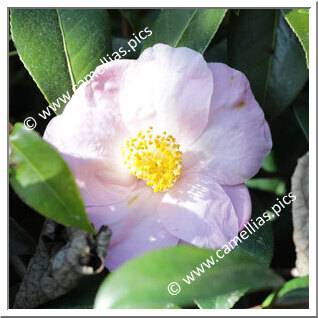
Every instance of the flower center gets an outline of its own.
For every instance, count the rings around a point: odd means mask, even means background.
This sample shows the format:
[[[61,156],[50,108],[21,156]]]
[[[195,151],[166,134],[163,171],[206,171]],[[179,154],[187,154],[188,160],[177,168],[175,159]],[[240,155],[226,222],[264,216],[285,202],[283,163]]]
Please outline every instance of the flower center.
[[[140,131],[136,137],[130,138],[127,140],[124,146],[122,146],[122,153],[124,164],[126,164],[131,174],[139,178],[147,181],[147,185],[151,186],[155,192],[158,192],[170,189],[174,184],[180,175],[182,170],[181,168],[182,162],[182,152],[179,150],[180,146],[174,142],[176,140],[172,135],[168,135],[165,131],[162,134],[154,136],[152,127],[149,127],[146,132]]]

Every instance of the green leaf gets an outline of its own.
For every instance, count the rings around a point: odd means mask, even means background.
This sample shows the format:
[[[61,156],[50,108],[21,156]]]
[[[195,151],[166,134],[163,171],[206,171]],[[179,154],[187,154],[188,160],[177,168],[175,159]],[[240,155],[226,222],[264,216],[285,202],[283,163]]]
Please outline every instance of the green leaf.
[[[285,195],[286,193],[286,183],[282,180],[278,178],[256,178],[246,181],[246,185],[250,188],[266,191],[271,192],[279,196]]]
[[[239,290],[241,291],[236,291],[228,293],[223,295],[219,295],[215,297],[204,299],[199,300],[195,300],[195,302],[201,310],[202,309],[227,309],[232,308],[239,299],[245,294],[246,290]]]
[[[152,28],[152,36],[148,37],[144,45],[142,50],[148,47],[150,47],[157,43],[163,43],[175,47],[188,47],[200,53],[204,52],[215,34],[224,17],[227,10],[225,9],[164,9],[160,14]]]
[[[282,11],[285,18],[292,30],[294,31],[298,38],[305,52],[306,56],[307,63],[307,67],[309,67],[309,9],[284,9]]]
[[[50,9],[11,9],[11,13],[10,20],[12,37],[18,52],[20,58],[51,106],[59,97],[63,98],[63,94],[68,95],[72,95],[74,86],[101,63],[99,59],[111,51],[111,38],[107,10],[99,10],[65,9],[60,10]],[[61,105],[61,108],[57,107],[56,113],[61,113],[66,105]]]
[[[250,82],[253,93],[263,109],[267,119],[271,120],[278,115],[289,106],[301,90],[308,79],[308,72],[304,56],[304,52],[298,40],[278,10],[252,10],[241,10],[239,15],[232,14],[230,24],[230,33],[228,41],[229,61],[231,66],[241,71],[246,75]]]
[[[266,210],[262,203],[251,190],[252,208],[252,217],[249,223],[252,227],[251,229],[249,226],[250,232],[245,228],[244,229],[249,235],[248,239],[241,241],[243,242],[238,245],[237,249],[244,252],[248,254],[256,260],[261,263],[268,266],[272,259],[274,251],[274,240],[272,228],[271,223],[264,218],[263,214]],[[260,216],[266,223],[261,222]],[[261,226],[258,224],[264,224]],[[253,224],[252,219],[254,222]],[[257,230],[256,225],[258,228]],[[254,233],[253,228],[255,231]]]
[[[80,85],[79,81],[81,80],[98,66],[103,63],[99,60],[107,54],[112,52],[112,44],[110,24],[107,10],[95,9],[59,9],[57,12],[59,19],[61,32],[64,37],[65,47],[65,51],[69,61],[71,71],[74,77],[75,82]]]
[[[96,233],[95,232],[87,216],[82,198],[68,166],[61,156],[47,143],[43,141],[39,135],[33,131],[26,130],[22,124],[18,123],[14,126],[9,138],[11,150],[10,161],[12,175],[10,177],[10,182],[14,190],[25,203],[43,215],[67,226],[73,226],[92,233]]]
[[[177,247],[154,251],[131,261],[110,274],[101,285],[96,296],[94,308],[147,308],[157,305],[164,305],[168,303],[173,303],[177,305],[192,305],[194,298],[202,299],[213,296],[222,295],[237,290],[246,289],[255,290],[276,288],[282,285],[282,279],[267,268],[244,253],[235,250],[226,255],[222,259],[218,259],[214,251],[187,246],[177,246]],[[176,295],[171,295],[168,291],[168,285],[172,282],[177,282],[182,290]],[[205,271],[200,276],[196,276],[192,271],[199,269]],[[210,262],[210,269],[199,264],[203,262],[207,263],[208,258]],[[215,263],[214,267],[212,263],[212,257]]]
[[[272,293],[263,301],[262,306],[265,307],[270,307],[277,303],[277,304],[282,303],[286,304],[290,301],[296,301],[305,300],[309,298],[309,276],[295,278],[285,283],[283,287],[276,293]]]
[[[9,254],[12,255],[32,255],[34,254],[36,245],[34,240],[31,237],[13,218],[9,217]]]

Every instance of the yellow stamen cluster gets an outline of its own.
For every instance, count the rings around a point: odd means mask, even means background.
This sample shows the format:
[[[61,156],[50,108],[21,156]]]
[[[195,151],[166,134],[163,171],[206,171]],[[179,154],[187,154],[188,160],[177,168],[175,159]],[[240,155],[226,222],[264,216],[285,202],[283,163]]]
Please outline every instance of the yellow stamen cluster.
[[[182,153],[180,150],[180,146],[175,141],[177,140],[171,135],[167,135],[166,131],[161,134],[154,136],[153,131],[153,127],[149,127],[146,132],[140,131],[136,137],[128,139],[122,149],[122,155],[124,163],[129,167],[130,174],[134,175],[139,178],[147,181],[147,185],[151,186],[155,192],[163,191],[171,188],[180,175],[182,170],[181,168],[182,162]]]

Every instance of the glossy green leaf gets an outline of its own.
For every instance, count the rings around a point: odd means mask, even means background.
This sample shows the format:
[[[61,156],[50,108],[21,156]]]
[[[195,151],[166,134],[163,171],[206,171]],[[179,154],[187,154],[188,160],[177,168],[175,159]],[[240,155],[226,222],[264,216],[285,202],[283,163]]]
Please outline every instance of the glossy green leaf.
[[[39,135],[33,131],[26,130],[22,124],[18,123],[14,127],[9,139],[11,149],[10,162],[11,168],[10,182],[14,190],[24,202],[43,215],[67,226],[74,226],[92,233],[96,233],[95,232],[87,216],[82,198],[76,184],[71,172],[68,166],[61,156],[47,143],[43,141]]]
[[[110,25],[107,10],[97,9],[59,9],[57,12],[59,19],[61,31],[64,36],[65,46],[65,51],[68,57],[70,71],[72,72],[75,83],[79,86],[86,75],[87,75],[99,65],[103,63],[99,60],[108,53],[111,54],[112,50],[112,43]]]
[[[72,95],[74,89],[78,88],[75,85],[100,64],[100,58],[111,52],[111,38],[107,10],[82,10],[64,9],[60,10],[50,9],[11,9],[11,13],[10,20],[12,37],[20,58],[49,103],[52,105],[59,97],[63,98],[63,95]],[[61,113],[66,105],[62,105],[56,109],[56,113]]]
[[[307,65],[309,68],[309,9],[286,9],[282,10],[285,18],[289,25],[295,33],[297,36],[299,40],[302,45],[306,55]]]
[[[220,295],[210,298],[198,300],[195,300],[195,302],[201,310],[202,309],[227,309],[232,308],[239,299],[245,294],[246,290],[239,290],[241,291],[236,291],[232,292],[222,295]]]
[[[265,307],[269,307],[274,305],[274,303],[287,303],[290,301],[296,302],[302,300],[308,300],[309,296],[309,276],[308,276],[294,278],[284,284],[284,285],[277,293],[272,293],[263,301],[262,306]]]
[[[163,9],[152,28],[153,33],[145,42],[143,49],[150,47],[157,43],[163,43],[175,47],[187,47],[195,50],[198,52],[203,53],[206,49],[216,32],[224,17],[227,10],[225,9]]]
[[[177,305],[186,305],[193,304],[193,298],[202,299],[213,296],[222,295],[237,290],[246,289],[255,290],[276,288],[282,285],[282,279],[267,268],[244,253],[235,250],[226,255],[222,259],[218,259],[214,251],[187,246],[179,246],[172,248],[164,249],[146,254],[125,264],[106,278],[99,289],[95,301],[94,308],[147,308],[157,305],[164,305],[168,303],[173,303]],[[180,285],[180,292],[172,296],[168,291],[168,286],[172,281]],[[209,269],[200,263],[207,262],[208,258],[211,263],[212,257],[216,265],[209,264]],[[192,271],[201,269],[205,272],[196,276]],[[172,290],[176,290],[176,284]]]
[[[31,237],[14,219],[10,217],[9,220],[9,254],[12,255],[31,255],[35,252],[35,248],[36,246],[35,242]]]
[[[268,120],[272,119],[278,115],[289,106],[301,90],[308,79],[308,72],[304,56],[304,52],[297,38],[281,14],[279,10],[273,10],[269,9],[263,10],[258,9],[254,10],[240,10],[239,16],[231,14],[230,31],[228,42],[229,62],[231,66],[241,71],[246,75],[250,82],[253,93],[263,109]]]

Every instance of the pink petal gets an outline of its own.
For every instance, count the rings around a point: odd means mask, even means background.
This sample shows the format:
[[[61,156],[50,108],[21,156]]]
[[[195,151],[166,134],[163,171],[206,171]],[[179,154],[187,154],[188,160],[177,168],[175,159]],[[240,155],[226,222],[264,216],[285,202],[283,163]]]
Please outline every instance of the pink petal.
[[[166,229],[174,235],[187,242],[202,248],[213,248],[220,247],[234,237],[238,232],[238,220],[230,199],[225,192],[223,188],[206,175],[196,174],[187,174],[177,181],[173,188],[165,194],[157,210],[161,220]]]
[[[112,236],[106,259],[106,267],[112,271],[125,262],[139,255],[156,249],[178,245],[178,238],[170,234],[162,225],[156,212],[156,208],[158,203],[162,197],[162,194],[154,194],[152,190],[148,187],[142,187],[130,194],[129,199],[123,202],[109,206],[102,207],[88,208],[87,212],[96,229],[103,225],[108,225],[112,231]]]
[[[197,138],[202,132],[207,123],[213,86],[212,75],[201,54],[187,48],[175,48],[162,44],[158,44],[145,50],[136,62],[128,68],[124,75],[120,95],[120,107],[124,121],[131,131],[135,132],[152,126],[159,132],[166,131],[176,137],[182,145],[188,144]]]
[[[272,144],[270,131],[262,110],[256,101],[251,91],[249,83],[245,76],[240,72],[220,63],[210,63],[209,66],[213,74],[214,81],[214,85],[209,122],[204,132],[189,150],[190,151],[196,152],[196,159],[201,169],[201,172],[208,175],[220,184],[232,185],[243,183],[255,175],[260,168],[265,158],[270,151]]]
[[[68,163],[77,182],[86,205],[99,205],[115,203],[127,197],[137,178],[130,177],[127,169],[121,162],[121,146],[129,133],[121,121],[118,103],[118,92],[123,71],[134,62],[121,60],[100,66],[95,71],[95,76],[92,80],[81,85],[75,93],[62,114],[52,119],[47,127],[43,138],[57,149],[63,156]]]
[[[128,132],[122,123],[118,103],[118,95],[122,74],[133,61],[119,60],[98,67],[95,71],[96,76],[91,81],[83,83],[80,87],[74,94],[62,114],[52,119],[47,127],[43,138],[57,148],[61,152],[79,157],[107,157],[117,155],[120,151],[120,145],[127,136]]]
[[[131,176],[125,166],[119,165],[117,161],[100,158],[85,158],[77,157],[61,153],[68,164],[71,170],[82,196],[86,206],[95,206],[112,204],[124,200],[135,187],[137,181],[135,177]]]
[[[226,193],[230,198],[235,211],[236,215],[238,219],[238,223],[239,231],[243,229],[245,224],[250,220],[252,211],[251,199],[250,196],[249,191],[245,184],[238,184],[240,185],[232,186],[222,186],[222,187]]]

